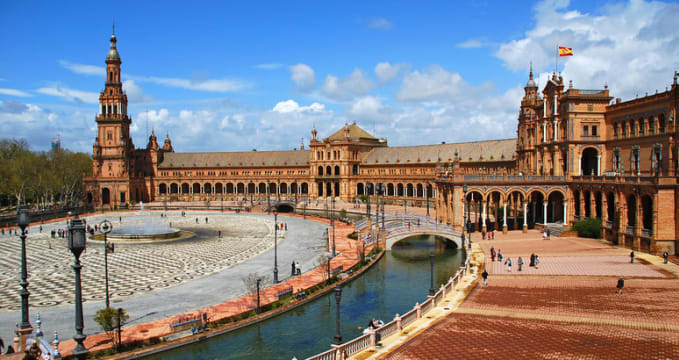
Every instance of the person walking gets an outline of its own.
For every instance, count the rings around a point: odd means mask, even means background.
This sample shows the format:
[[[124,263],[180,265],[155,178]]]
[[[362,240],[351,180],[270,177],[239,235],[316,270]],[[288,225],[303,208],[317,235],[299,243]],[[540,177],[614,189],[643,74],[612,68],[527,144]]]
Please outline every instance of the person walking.
[[[492,261],[494,262],[495,260],[496,253],[494,248],[492,245],[490,251]]]
[[[534,265],[536,269],[538,269],[539,259],[538,255],[536,253],[535,258],[535,265]]]
[[[522,271],[522,267],[524,263],[521,257],[519,257],[517,261],[518,267],[518,271]]]
[[[624,280],[622,276],[618,279],[617,283],[616,288],[617,286],[617,290],[616,294],[622,294],[622,290],[624,287]]]
[[[634,263],[634,260],[635,256],[634,251],[631,251],[630,256],[630,262],[633,263]]]
[[[508,257],[505,262],[506,266],[507,264],[508,272],[511,272],[512,262],[511,263],[511,258]]]
[[[534,267],[535,265],[535,255],[533,252],[530,256],[530,261],[529,265],[530,267]]]
[[[487,270],[484,267],[484,270],[482,274],[483,281],[483,285],[486,286],[487,286],[487,282],[488,274]]]
[[[664,262],[664,264],[668,264],[668,257],[669,255],[667,251],[666,250],[663,254]]]
[[[546,231],[546,236],[547,240],[550,240],[550,231],[549,227]]]
[[[503,257],[502,253],[500,249],[498,249],[497,253],[498,259],[501,263],[502,261]]]

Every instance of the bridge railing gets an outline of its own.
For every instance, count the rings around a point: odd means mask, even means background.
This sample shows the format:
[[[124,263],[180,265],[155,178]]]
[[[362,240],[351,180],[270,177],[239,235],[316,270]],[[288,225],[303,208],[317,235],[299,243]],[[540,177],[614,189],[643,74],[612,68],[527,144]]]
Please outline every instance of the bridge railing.
[[[377,333],[383,339],[388,336],[399,333],[405,328],[417,320],[425,316],[430,311],[440,304],[445,295],[454,290],[454,288],[466,274],[471,264],[471,257],[469,253],[462,265],[455,275],[449,279],[447,283],[441,286],[439,290],[433,296],[429,296],[422,304],[416,303],[413,309],[409,311],[402,316],[396,315],[392,321],[378,328],[366,335],[363,335],[343,344],[337,345],[333,345],[332,349],[305,359],[308,360],[337,360],[346,358],[376,345]]]

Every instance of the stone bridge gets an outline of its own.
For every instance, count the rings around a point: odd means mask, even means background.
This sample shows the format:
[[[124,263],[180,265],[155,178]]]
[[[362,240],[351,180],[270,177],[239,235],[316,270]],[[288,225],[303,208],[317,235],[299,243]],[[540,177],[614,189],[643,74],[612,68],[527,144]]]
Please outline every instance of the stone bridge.
[[[458,248],[462,248],[461,232],[459,231],[444,225],[438,225],[430,223],[419,225],[406,225],[393,228],[388,228],[386,232],[386,250],[391,250],[392,246],[399,241],[412,236],[427,235],[438,236],[443,238],[450,242],[454,243]]]
[[[296,206],[296,202],[292,199],[281,199],[279,200],[274,200],[270,202],[270,205],[264,204],[264,211],[269,211],[269,209],[274,210],[274,209],[280,212],[294,212]]]

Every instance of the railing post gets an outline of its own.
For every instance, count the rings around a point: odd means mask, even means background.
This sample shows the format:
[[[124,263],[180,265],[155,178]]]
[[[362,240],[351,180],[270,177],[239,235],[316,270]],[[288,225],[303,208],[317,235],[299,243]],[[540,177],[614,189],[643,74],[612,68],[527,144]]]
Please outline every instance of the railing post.
[[[419,320],[422,316],[421,311],[421,307],[418,301],[415,306],[417,317]]]
[[[431,299],[432,307],[432,308],[437,306],[436,304],[436,300],[434,295],[429,295],[428,298]]]
[[[446,294],[445,285],[443,284],[442,283],[440,288],[442,293],[442,298],[445,297]]]
[[[370,347],[374,348],[376,345],[376,330],[370,326],[369,329],[369,335],[370,343],[369,341]]]
[[[397,313],[394,319],[396,322],[397,332],[401,332],[402,330],[402,319],[398,313]]]

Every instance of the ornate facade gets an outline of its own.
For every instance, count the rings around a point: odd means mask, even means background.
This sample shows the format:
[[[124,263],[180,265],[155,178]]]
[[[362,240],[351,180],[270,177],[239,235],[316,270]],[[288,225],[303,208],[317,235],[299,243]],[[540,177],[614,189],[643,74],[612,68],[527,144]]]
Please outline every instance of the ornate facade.
[[[467,222],[483,233],[491,228],[505,231],[555,223],[570,224],[583,218],[594,217],[602,219],[605,239],[632,248],[652,252],[668,250],[675,254],[679,230],[677,181],[679,165],[676,122],[679,93],[676,74],[669,90],[629,101],[612,100],[607,87],[595,90],[574,89],[571,82],[566,88],[562,77],[554,72],[540,94],[531,70],[518,117],[517,137],[513,139],[400,147],[389,147],[386,140],[376,138],[355,124],[347,124],[328,137],[319,140],[316,128],[312,129],[308,150],[279,151],[175,153],[168,135],[161,148],[153,132],[145,149],[135,149],[128,130],[132,120],[127,114],[127,99],[120,81],[121,60],[116,48],[116,39],[113,35],[107,59],[107,82],[100,96],[101,113],[96,117],[98,131],[93,148],[93,176],[84,180],[89,202],[100,208],[142,201],[184,202],[285,200],[292,204],[300,200],[333,198],[351,202],[364,195],[382,194],[386,204],[435,207],[438,221],[460,226]]]

